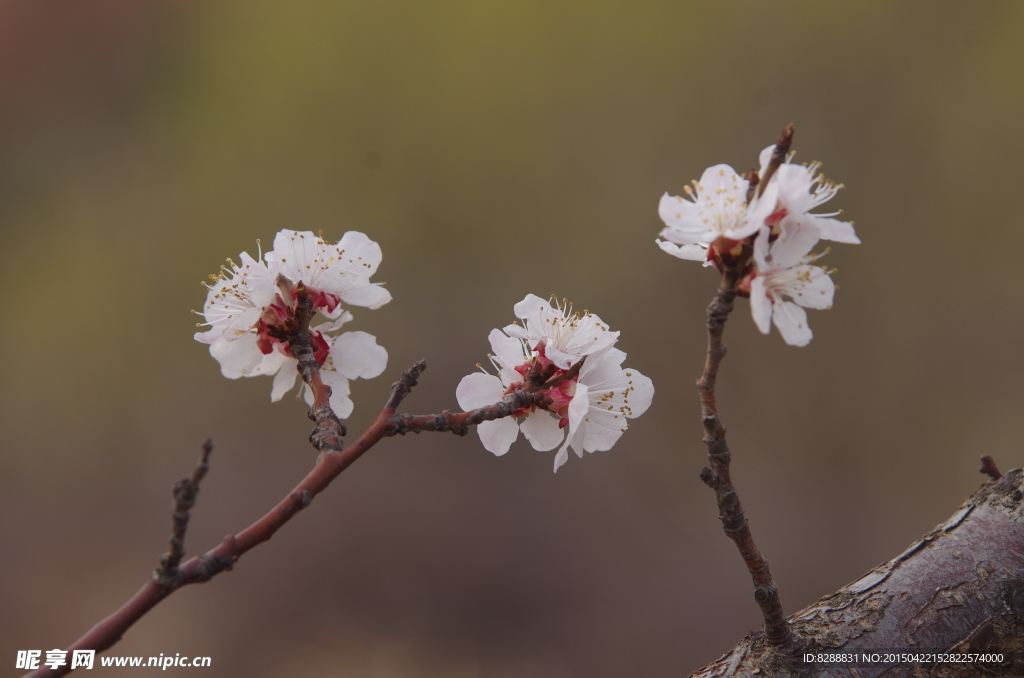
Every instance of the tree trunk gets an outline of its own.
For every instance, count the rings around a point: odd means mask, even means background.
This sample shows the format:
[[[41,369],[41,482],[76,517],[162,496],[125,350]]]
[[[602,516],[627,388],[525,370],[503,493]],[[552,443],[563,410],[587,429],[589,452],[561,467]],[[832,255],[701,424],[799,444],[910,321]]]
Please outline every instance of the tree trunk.
[[[803,645],[794,656],[766,644],[763,631],[753,632],[722,658],[692,674],[691,678],[736,677],[767,678],[785,676],[851,678],[891,677],[1024,676],[1024,511],[1022,507],[1024,471],[1016,469],[982,487],[950,518],[898,556],[868,572],[865,576],[788,618]],[[943,662],[927,655],[935,653],[997,655],[993,657],[945,657]],[[884,656],[903,653],[923,654],[923,661],[917,662]],[[830,654],[841,657],[817,657]]]

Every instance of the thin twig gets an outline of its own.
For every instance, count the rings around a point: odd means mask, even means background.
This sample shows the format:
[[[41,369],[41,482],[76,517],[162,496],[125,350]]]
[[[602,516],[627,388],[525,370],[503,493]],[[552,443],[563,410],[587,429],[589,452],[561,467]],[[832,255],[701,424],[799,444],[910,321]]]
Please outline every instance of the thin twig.
[[[200,482],[209,470],[209,458],[213,448],[212,440],[208,439],[203,443],[201,458],[189,476],[177,482],[173,489],[174,502],[172,514],[172,535],[170,541],[170,550],[160,558],[160,566],[154,571],[153,576],[158,583],[165,587],[173,584],[178,572],[178,567],[185,554],[184,542],[190,517],[190,511],[195,504]]]
[[[758,194],[763,193],[772,177],[777,170],[786,159],[791,147],[794,131],[794,125],[791,123],[782,131],[773,151],[772,156],[766,169],[764,174],[760,179],[758,185]]]
[[[472,426],[480,423],[509,416],[518,410],[544,401],[548,398],[542,393],[532,392],[528,390],[519,390],[506,395],[499,403],[460,413],[453,413],[447,410],[439,414],[422,415],[398,414],[391,417],[384,435],[390,436],[427,431],[451,432],[462,437],[469,432]]]
[[[415,363],[412,367],[404,371],[398,381],[393,383],[391,393],[384,409],[393,412],[417,384],[418,379],[426,368],[426,363],[423,359]]]
[[[710,467],[704,467],[700,478],[715,491],[721,520],[726,535],[734,541],[751,575],[755,588],[755,598],[763,614],[766,640],[769,644],[793,651],[798,647],[799,639],[793,633],[783,611],[777,587],[772,578],[767,560],[755,544],[737,492],[731,480],[730,469],[731,452],[726,441],[726,430],[719,417],[716,401],[715,387],[719,366],[726,353],[722,338],[726,321],[733,308],[739,273],[735,264],[724,268],[722,280],[716,295],[708,308],[708,346],[703,374],[697,383],[701,399],[702,417]]]

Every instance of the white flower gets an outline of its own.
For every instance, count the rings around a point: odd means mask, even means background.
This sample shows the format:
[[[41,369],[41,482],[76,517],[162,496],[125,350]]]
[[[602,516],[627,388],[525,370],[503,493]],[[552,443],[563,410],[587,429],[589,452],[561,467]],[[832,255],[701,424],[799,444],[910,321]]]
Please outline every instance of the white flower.
[[[810,342],[812,335],[804,308],[826,309],[832,306],[835,286],[825,268],[809,265],[818,257],[808,254],[819,239],[819,231],[815,226],[805,225],[785,230],[772,245],[769,252],[769,227],[764,227],[754,243],[756,271],[750,287],[751,312],[755,323],[762,333],[767,334],[773,321],[788,345],[805,346]]]
[[[262,261],[254,260],[246,251],[240,254],[241,266],[228,259],[231,268],[223,267],[220,276],[211,276],[217,280],[209,289],[202,314],[211,330],[195,334],[194,338],[202,343],[211,344],[222,339],[231,341],[245,334],[259,321],[265,307],[273,302],[278,292],[276,285],[277,272],[275,264],[268,268]]]
[[[586,311],[581,314],[573,313],[571,305],[553,307],[545,300],[530,294],[514,306],[514,312],[523,322],[523,326],[512,324],[503,329],[510,336],[525,341],[531,349],[538,350],[543,342],[543,354],[560,369],[568,369],[582,357],[613,345],[617,340],[619,333],[609,331],[607,325],[602,323],[599,317]]]
[[[809,225],[818,228],[822,239],[857,245],[861,242],[855,233],[853,224],[832,218],[842,213],[840,211],[824,214],[810,214],[811,210],[831,199],[842,186],[829,181],[819,172],[820,164],[816,162],[806,166],[791,164],[788,158],[777,170],[769,182],[769,187],[777,187],[777,202],[775,211],[785,210],[779,226],[783,230]],[[761,172],[762,177],[771,159],[775,146],[766,147],[760,154]]]
[[[556,455],[554,462],[555,471],[567,461],[570,446],[581,459],[584,451],[589,452],[610,450],[629,425],[625,419],[638,417],[646,411],[652,402],[654,391],[652,380],[633,369],[619,367],[627,355],[614,347],[602,352],[588,356],[582,366],[568,410],[568,422],[569,432],[564,444]]]
[[[555,459],[555,471],[566,462],[570,445],[578,453],[611,449],[627,426],[626,419],[639,416],[649,407],[654,391],[652,381],[636,371],[619,367],[626,355],[612,346],[618,337],[590,313],[580,317],[563,308],[554,308],[538,297],[529,295],[514,308],[525,326],[513,325],[490,333],[489,338],[493,353],[491,360],[499,374],[476,373],[464,377],[457,390],[458,403],[466,411],[495,404],[518,389],[542,393],[541,404],[525,407],[507,417],[478,424],[478,433],[486,449],[499,456],[506,453],[521,431],[535,449],[543,451],[551,450],[563,441],[562,429],[568,426],[569,434]]]
[[[755,199],[748,206],[746,198],[749,183],[729,166],[722,164],[707,168],[692,190],[689,186],[683,188],[689,199],[665,194],[659,203],[659,215],[666,225],[660,234],[665,240],[655,241],[663,250],[680,258],[692,260],[705,260],[708,246],[718,239],[741,240],[756,233],[773,210],[776,201],[774,192]]]
[[[457,388],[456,396],[460,406],[466,411],[499,403],[514,384],[521,385],[524,379],[514,368],[524,364],[530,359],[525,353],[523,342],[518,339],[507,336],[499,330],[493,329],[488,337],[494,354],[491,361],[499,371],[499,377],[481,372],[471,374],[463,378]],[[485,448],[497,456],[504,455],[518,436],[520,429],[535,449],[539,451],[551,450],[562,441],[563,436],[559,426],[559,418],[549,412],[534,408],[513,416],[483,422],[478,425],[478,433]]]
[[[372,284],[368,280],[376,271],[382,259],[380,246],[362,233],[354,231],[346,232],[339,243],[332,244],[309,231],[299,232],[286,229],[279,232],[275,238],[273,251],[267,253],[265,260],[279,264],[279,273],[294,284],[301,281],[309,288],[339,297],[344,303],[376,309],[392,300],[390,293],[378,283]],[[335,312],[332,307],[328,312]]]
[[[349,379],[376,377],[386,367],[387,353],[372,336],[363,332],[347,332],[337,337],[332,335],[353,316],[341,307],[341,302],[376,308],[391,300],[391,294],[380,285],[368,282],[381,261],[380,246],[361,233],[348,231],[339,243],[331,244],[310,232],[283,230],[275,238],[275,249],[263,256],[267,263],[252,259],[246,252],[241,255],[242,264],[225,268],[209,291],[203,314],[211,330],[194,335],[196,340],[210,345],[211,355],[220,363],[222,374],[229,378],[273,376],[272,401],[278,401],[294,387],[298,362],[278,330],[294,324],[296,284],[303,283],[316,311],[324,314],[330,321],[310,328],[309,333],[315,358],[321,366],[321,380],[332,388],[331,405],[337,417],[346,418],[354,407],[349,396]],[[312,403],[312,393],[303,385],[307,402]]]

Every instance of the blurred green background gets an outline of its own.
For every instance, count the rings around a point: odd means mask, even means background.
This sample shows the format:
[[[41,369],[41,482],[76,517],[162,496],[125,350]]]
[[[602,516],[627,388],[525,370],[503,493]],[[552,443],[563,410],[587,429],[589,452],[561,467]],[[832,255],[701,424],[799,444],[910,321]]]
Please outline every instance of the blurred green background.
[[[718,657],[759,622],[748,576],[717,521],[713,495],[697,478],[705,461],[695,388],[704,351],[703,313],[717,283],[714,273],[658,251],[658,200],[721,161],[746,171],[787,122],[795,123],[797,160],[823,160],[826,174],[847,186],[833,203],[856,222],[862,246],[836,246],[824,262],[839,269],[835,309],[810,313],[815,339],[803,350],[757,333],[744,300],[729,327],[719,398],[734,450],[734,476],[790,613],[858,577],[949,516],[980,483],[978,456],[990,452],[1004,469],[1021,466],[1023,294],[1017,263],[1024,241],[1019,207],[1024,133],[1024,4],[1017,2],[328,2],[83,0],[75,3],[0,0],[0,347],[6,356],[0,410],[0,659],[12,666],[16,650],[65,647],[139,588],[167,546],[171,484],[189,471],[208,435],[218,444],[187,540],[192,555],[247,525],[294,486],[314,462],[305,407],[290,399],[271,405],[269,378],[229,381],[192,335],[207,273],[283,228],[366,232],[384,248],[380,273],[396,299],[378,312],[357,309],[350,328],[373,332],[391,355],[383,377],[353,383],[353,433],[369,424],[396,374],[421,357],[430,367],[404,407],[421,413],[456,407],[454,387],[488,352],[487,333],[512,321],[512,305],[527,293],[566,296],[619,329],[628,364],[655,379],[654,404],[610,452],[575,458],[554,476],[551,457],[520,443],[496,459],[472,436],[429,434],[385,441],[357,463],[293,523],[214,582],[181,590],[132,628],[111,655],[211,655],[205,676],[603,677],[684,675]]]

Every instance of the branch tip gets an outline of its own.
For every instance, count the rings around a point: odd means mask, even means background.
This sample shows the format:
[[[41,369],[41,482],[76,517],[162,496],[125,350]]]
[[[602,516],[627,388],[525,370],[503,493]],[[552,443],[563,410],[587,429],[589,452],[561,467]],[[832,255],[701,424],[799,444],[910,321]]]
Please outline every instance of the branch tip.
[[[209,469],[209,458],[213,448],[212,439],[207,439],[202,445],[201,457],[189,476],[175,483],[172,492],[174,499],[172,510],[172,534],[170,540],[170,550],[161,556],[159,560],[160,564],[153,573],[153,578],[161,587],[169,587],[177,584],[178,568],[185,553],[184,542],[190,517],[190,510],[195,505],[200,483]]]
[[[988,455],[981,456],[981,467],[979,468],[979,472],[989,476],[992,481],[998,481],[1003,475],[996,465],[992,456]]]
[[[757,194],[761,194],[776,171],[785,161],[790,151],[791,146],[794,133],[794,125],[791,123],[782,130],[776,143],[771,158],[763,176],[759,179]]]
[[[418,379],[427,366],[426,361],[421,359],[415,363],[409,368],[403,371],[398,381],[393,383],[391,389],[391,393],[384,409],[393,412],[401,403],[404,399],[418,383]]]

